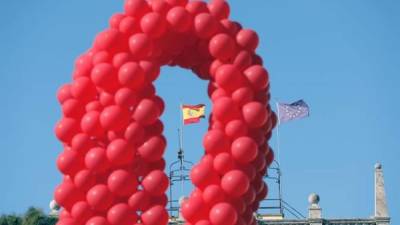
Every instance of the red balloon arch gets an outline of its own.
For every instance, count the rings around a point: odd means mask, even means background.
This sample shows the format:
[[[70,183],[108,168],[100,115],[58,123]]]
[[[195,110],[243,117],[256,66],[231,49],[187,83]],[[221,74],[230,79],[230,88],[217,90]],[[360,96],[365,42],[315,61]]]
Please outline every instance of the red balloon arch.
[[[170,182],[164,172],[165,164],[163,157],[167,142],[163,134],[163,124],[159,119],[164,110],[164,102],[157,94],[153,83],[157,78],[163,65],[178,66],[189,69],[202,79],[209,80],[208,93],[212,101],[212,111],[209,128],[203,139],[205,155],[191,170],[190,177],[195,187],[189,198],[182,203],[181,210],[187,225],[228,225],[257,224],[252,214],[259,208],[259,202],[266,197],[268,190],[263,177],[274,156],[267,143],[277,120],[268,103],[270,99],[268,73],[262,65],[262,58],[255,53],[259,40],[256,32],[244,28],[238,23],[228,19],[230,10],[228,3],[222,0],[214,0],[207,4],[201,1],[175,0],[126,0],[123,13],[114,14],[110,20],[110,26],[95,38],[93,46],[76,60],[72,83],[61,86],[57,96],[62,107],[63,117],[57,124],[55,130],[56,135],[63,144],[64,150],[57,159],[57,166],[64,176],[63,182],[55,189],[55,201],[63,207],[58,225],[165,225],[168,221],[168,214],[165,208],[168,200],[165,194]]]

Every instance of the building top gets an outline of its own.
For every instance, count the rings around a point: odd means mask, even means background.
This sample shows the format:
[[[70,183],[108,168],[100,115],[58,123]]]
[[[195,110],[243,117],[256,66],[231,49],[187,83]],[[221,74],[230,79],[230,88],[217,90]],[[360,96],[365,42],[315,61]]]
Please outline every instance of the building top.
[[[309,206],[309,212],[308,218],[302,219],[287,219],[283,218],[280,220],[267,220],[261,215],[258,216],[259,222],[260,225],[390,225],[390,219],[387,206],[384,184],[383,169],[381,163],[375,163],[375,211],[373,217],[369,218],[335,219],[327,219],[323,218],[322,214],[322,210],[319,205],[320,199],[319,195],[315,193],[310,194],[308,198]]]
[[[371,218],[331,219],[325,219],[322,213],[322,209],[319,204],[320,200],[320,196],[315,193],[310,194],[308,198],[309,205],[308,212],[308,218],[300,219],[290,219],[284,218],[283,214],[279,214],[279,216],[273,216],[269,215],[257,214],[256,218],[259,225],[390,225],[390,219],[387,206],[382,165],[378,162],[375,166],[375,210],[374,214]],[[60,208],[54,200],[50,203],[51,215],[57,216]],[[169,225],[181,225],[185,224],[182,217],[171,217]]]

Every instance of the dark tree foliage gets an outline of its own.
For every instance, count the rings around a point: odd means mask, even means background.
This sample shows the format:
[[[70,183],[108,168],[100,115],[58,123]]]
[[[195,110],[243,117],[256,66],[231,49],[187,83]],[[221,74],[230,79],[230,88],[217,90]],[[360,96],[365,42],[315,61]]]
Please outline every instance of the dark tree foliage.
[[[55,225],[57,221],[57,218],[47,216],[42,210],[32,207],[27,210],[27,211],[23,216],[11,215],[4,215],[0,216],[0,225]]]

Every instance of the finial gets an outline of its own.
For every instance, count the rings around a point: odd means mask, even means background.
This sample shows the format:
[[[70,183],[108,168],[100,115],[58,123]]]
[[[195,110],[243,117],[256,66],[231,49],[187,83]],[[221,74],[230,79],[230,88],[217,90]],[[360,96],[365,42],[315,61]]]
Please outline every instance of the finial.
[[[381,163],[377,162],[375,165],[375,169],[382,169],[382,167]]]
[[[311,193],[308,198],[309,205],[310,204],[314,205],[314,204],[318,205],[318,204],[320,200],[320,199],[319,195],[315,193]]]
[[[309,218],[312,219],[321,219],[322,217],[322,210],[318,204],[320,200],[320,199],[319,195],[315,193],[311,193],[308,198],[308,201],[310,205],[309,210]]]
[[[54,200],[53,200],[51,201],[50,201],[49,205],[50,211],[50,215],[53,216],[58,216],[58,215],[60,208],[59,204]]]

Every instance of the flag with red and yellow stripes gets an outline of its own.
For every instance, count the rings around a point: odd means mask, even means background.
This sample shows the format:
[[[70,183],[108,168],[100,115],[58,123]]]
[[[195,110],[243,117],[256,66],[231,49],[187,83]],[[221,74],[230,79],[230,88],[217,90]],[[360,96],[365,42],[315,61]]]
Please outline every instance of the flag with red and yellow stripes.
[[[185,125],[193,123],[198,123],[200,120],[200,118],[205,118],[205,105],[203,104],[200,104],[196,105],[182,105],[182,107],[183,121]]]

